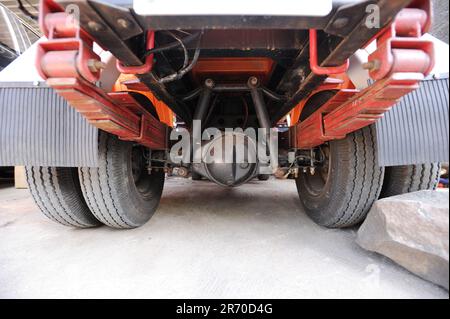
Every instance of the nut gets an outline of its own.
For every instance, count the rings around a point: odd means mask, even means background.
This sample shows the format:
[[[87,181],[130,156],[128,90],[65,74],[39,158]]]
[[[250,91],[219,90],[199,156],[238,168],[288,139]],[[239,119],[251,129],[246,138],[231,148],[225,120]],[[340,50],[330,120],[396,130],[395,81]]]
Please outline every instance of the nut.
[[[129,20],[125,18],[120,18],[116,20],[116,21],[118,25],[119,26],[124,29],[126,29],[132,26],[132,22]]]
[[[257,86],[259,83],[258,78],[253,76],[251,77],[250,77],[248,81],[249,85],[253,86]]]
[[[106,64],[101,61],[93,59],[89,59],[87,62],[87,65],[90,71],[95,73],[106,67]]]
[[[379,60],[374,60],[362,64],[363,69],[370,70],[368,71],[378,70],[380,68],[380,64],[381,64]]]
[[[205,80],[205,86],[209,88],[213,88],[215,84],[213,80],[208,78],[208,79]]]
[[[88,27],[93,31],[97,32],[105,30],[105,26],[97,22],[93,21],[89,21],[88,23]]]
[[[349,18],[345,17],[339,17],[341,18],[337,18],[333,23],[333,27],[337,28],[341,28],[345,27],[348,23],[349,22]]]

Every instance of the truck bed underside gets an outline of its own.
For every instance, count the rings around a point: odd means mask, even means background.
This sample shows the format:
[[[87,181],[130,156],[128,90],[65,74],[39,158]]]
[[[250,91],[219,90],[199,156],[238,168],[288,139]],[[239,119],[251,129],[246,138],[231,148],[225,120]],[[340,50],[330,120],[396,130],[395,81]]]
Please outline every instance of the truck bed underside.
[[[132,140],[151,148],[164,148],[164,127],[139,100],[128,92],[106,92],[95,85],[101,75],[110,71],[96,64],[97,57],[92,48],[93,41],[112,54],[117,60],[117,67],[122,74],[133,75],[119,84],[128,91],[148,92],[163,106],[174,112],[177,122],[190,128],[194,119],[203,120],[206,126],[225,127],[272,127],[280,124],[291,111],[294,119],[291,131],[290,147],[308,149],[331,139],[340,138],[379,119],[399,98],[417,87],[417,83],[429,72],[433,64],[432,45],[418,39],[429,27],[429,1],[388,1],[333,1],[332,11],[327,16],[194,16],[142,16],[133,11],[131,1],[44,0],[41,4],[41,27],[50,40],[40,45],[38,69],[50,85],[93,124],[124,139]],[[356,51],[375,40],[379,44],[366,67],[375,83],[369,89],[357,90],[345,74],[351,57]],[[65,19],[73,10],[75,4],[80,25],[68,26]],[[368,20],[375,4],[376,26],[369,25]],[[299,115],[303,108],[308,109],[308,119]],[[314,95],[314,105],[306,105]],[[407,14],[401,14],[402,10],[409,10]]]

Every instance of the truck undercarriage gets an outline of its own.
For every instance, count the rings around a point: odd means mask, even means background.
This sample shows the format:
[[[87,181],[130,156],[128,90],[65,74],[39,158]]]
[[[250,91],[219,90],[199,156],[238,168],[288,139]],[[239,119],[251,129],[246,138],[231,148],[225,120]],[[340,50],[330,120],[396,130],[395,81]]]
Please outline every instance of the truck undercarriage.
[[[361,222],[383,189],[384,168],[377,164],[376,132],[373,124],[403,96],[416,89],[434,66],[433,43],[420,38],[430,27],[430,2],[405,0],[325,1],[316,5],[324,12],[296,13],[288,5],[277,14],[195,14],[212,9],[206,3],[189,13],[170,14],[170,6],[158,13],[158,2],[122,0],[41,0],[40,25],[47,39],[39,43],[36,64],[42,79],[99,130],[99,167],[63,168],[29,166],[27,170],[33,196],[43,212],[60,223],[82,227],[96,226],[99,221],[115,228],[132,228],[144,224],[155,211],[161,195],[165,172],[198,179],[204,177],[222,186],[236,186],[257,177],[262,180],[273,174],[279,178],[294,178],[303,204],[312,218],[321,225],[332,227],[347,227]],[[173,147],[184,132],[204,134],[204,129],[212,127],[218,132],[196,140],[190,138],[188,155],[174,154]],[[422,164],[421,180],[414,188],[433,188],[439,172],[439,164]],[[217,153],[219,149],[232,150],[231,161],[196,162],[195,157]],[[260,147],[268,157],[265,162],[261,160],[238,162],[235,154],[240,146],[249,154],[259,154]],[[262,132],[262,142],[246,133],[250,128]],[[45,182],[66,187],[55,187],[55,196],[45,189]],[[272,12],[265,1],[256,12]],[[104,59],[100,51],[109,52],[108,58]],[[78,199],[71,196],[79,188]]]

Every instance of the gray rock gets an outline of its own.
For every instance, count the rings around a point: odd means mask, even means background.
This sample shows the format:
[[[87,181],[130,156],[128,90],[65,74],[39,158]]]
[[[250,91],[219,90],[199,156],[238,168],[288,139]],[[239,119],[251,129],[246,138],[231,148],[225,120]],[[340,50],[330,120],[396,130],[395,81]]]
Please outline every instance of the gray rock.
[[[421,191],[387,198],[377,201],[370,211],[365,221],[360,228],[357,235],[357,243],[365,249],[385,255],[410,271],[421,277],[449,290],[449,191]]]

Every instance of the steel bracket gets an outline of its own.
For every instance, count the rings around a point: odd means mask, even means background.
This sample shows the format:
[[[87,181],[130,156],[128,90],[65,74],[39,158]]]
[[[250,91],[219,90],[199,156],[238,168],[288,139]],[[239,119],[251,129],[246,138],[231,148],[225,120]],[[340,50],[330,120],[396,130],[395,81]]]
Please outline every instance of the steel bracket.
[[[369,56],[369,60],[365,66],[369,71],[370,76],[375,82],[370,86],[362,91],[345,89],[339,90],[337,94],[306,119],[290,129],[290,143],[292,148],[303,149],[313,148],[331,140],[344,138],[348,134],[376,122],[405,95],[418,88],[419,84],[432,69],[434,65],[434,49],[432,41],[425,41],[420,38],[429,26],[430,16],[426,0],[417,2],[421,7],[403,9],[389,27],[378,34],[376,38],[378,48]]]
[[[168,127],[152,115],[146,107],[136,100],[130,92],[113,92],[109,93],[95,85],[99,78],[103,66],[99,56],[93,52],[93,42],[67,12],[60,12],[61,8],[49,0],[45,0],[41,2],[42,13],[40,17],[42,31],[47,35],[49,40],[39,43],[36,65],[38,70],[47,83],[51,87],[92,124],[98,128],[115,135],[124,140],[134,141],[149,148],[162,150],[168,148],[167,135]],[[149,32],[148,45],[153,47],[153,32]],[[140,67],[129,69],[125,66],[125,70],[136,72],[141,70]],[[151,55],[145,67],[151,67],[152,63]]]
[[[345,63],[339,66],[332,66],[326,67],[320,66],[318,61],[317,40],[317,30],[313,29],[309,29],[309,40],[310,64],[310,68],[312,72],[318,75],[327,75],[345,73],[349,66],[349,60],[347,59]]]
[[[143,74],[148,73],[152,70],[153,64],[153,60],[154,56],[155,55],[151,54],[146,57],[145,62],[143,65],[137,66],[124,66],[122,62],[118,60],[117,61],[117,68],[121,73],[128,74]],[[147,34],[146,45],[147,51],[148,49],[152,49],[154,48],[154,44],[155,36],[154,31],[148,31]]]

